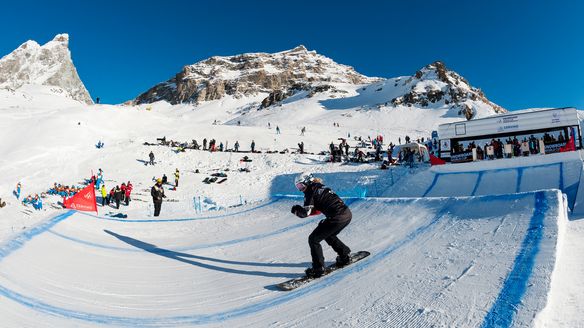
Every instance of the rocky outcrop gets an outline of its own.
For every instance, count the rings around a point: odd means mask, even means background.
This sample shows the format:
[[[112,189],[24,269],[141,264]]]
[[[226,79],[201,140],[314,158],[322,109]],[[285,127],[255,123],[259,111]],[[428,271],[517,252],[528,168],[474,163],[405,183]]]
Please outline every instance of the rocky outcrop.
[[[489,107],[496,113],[504,113],[506,110],[488,100],[480,89],[472,87],[463,77],[452,71],[448,70],[442,62],[437,61],[417,71],[412,77],[404,79],[403,84],[396,83],[394,87],[404,87],[407,91],[403,96],[399,96],[392,99],[390,103],[396,106],[404,105],[408,106],[427,107],[433,104],[442,105],[447,105],[453,110],[458,111],[458,114],[468,119],[474,118],[476,110],[471,103],[481,103]]]
[[[309,51],[303,46],[299,46],[294,49],[273,54],[261,53],[254,53],[223,57],[216,56],[192,65],[186,66],[170,80],[157,85],[137,97],[133,102],[139,104],[165,100],[172,104],[185,103],[199,103],[205,101],[216,100],[228,95],[238,98],[265,93],[269,94],[262,102],[262,106],[267,107],[301,90],[317,92],[319,86],[332,83],[348,83],[353,84],[370,83],[378,79],[369,78],[358,73],[351,67],[339,64],[313,51]]]
[[[34,41],[28,41],[24,43],[11,53],[0,59],[0,88],[15,90],[26,84],[33,84],[59,87],[66,91],[70,98],[89,104],[93,102],[87,90],[82,82],[72,61],[70,52],[68,47],[69,37],[67,34],[59,34],[51,41],[42,46]]]

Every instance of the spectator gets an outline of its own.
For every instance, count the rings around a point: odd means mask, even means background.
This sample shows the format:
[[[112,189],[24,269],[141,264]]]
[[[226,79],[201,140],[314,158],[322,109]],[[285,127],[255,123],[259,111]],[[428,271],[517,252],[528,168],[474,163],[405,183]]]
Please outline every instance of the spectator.
[[[156,183],[151,189],[151,196],[153,197],[154,209],[154,215],[155,217],[159,216],[161,208],[162,200],[162,199],[166,197],[164,194],[164,189],[162,185],[162,179],[157,179]]]
[[[105,206],[106,204],[107,193],[105,185],[105,183],[103,183],[100,188],[100,190],[102,198],[102,206]]]

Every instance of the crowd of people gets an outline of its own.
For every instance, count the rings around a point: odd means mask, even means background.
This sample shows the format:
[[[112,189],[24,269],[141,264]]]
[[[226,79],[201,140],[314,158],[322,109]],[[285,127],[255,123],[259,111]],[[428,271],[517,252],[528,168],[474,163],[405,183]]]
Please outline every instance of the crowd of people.
[[[182,142],[171,140],[166,140],[166,136],[161,138],[157,138],[158,144],[153,144],[146,142],[145,145],[162,145],[172,147],[176,147],[177,152],[183,152],[187,149],[196,150],[200,150],[214,152],[222,152],[226,151],[233,152],[242,152],[239,141],[237,139],[232,147],[234,148],[229,148],[229,142],[225,140],[225,143],[221,142],[217,142],[217,140],[213,138],[204,138],[201,144],[195,139],[193,139],[189,142]],[[256,144],[254,139],[250,143],[249,151],[256,152]],[[149,159],[150,159],[149,163],[154,166],[154,155],[151,151]],[[276,131],[280,131],[278,126]]]
[[[22,200],[22,204],[26,206],[28,205],[32,205],[35,210],[42,210],[43,206],[43,203],[41,197],[40,198],[38,194],[33,195],[35,196],[29,195]]]
[[[489,160],[514,157],[527,156],[541,153],[545,153],[546,145],[555,144],[561,145],[568,142],[561,131],[557,137],[548,133],[544,133],[539,139],[533,135],[520,137],[514,136],[503,140],[493,138],[489,141],[482,143],[482,147],[480,141],[471,141],[464,147],[463,143],[456,142],[452,144],[453,153],[460,153],[476,151],[476,160]]]
[[[129,180],[127,183],[123,183],[114,187],[107,194],[107,190],[105,184],[102,184],[99,189],[102,199],[102,206],[111,205],[115,204],[116,209],[120,209],[120,203],[125,203],[126,206],[128,206],[131,199],[131,193],[133,189],[133,186]]]

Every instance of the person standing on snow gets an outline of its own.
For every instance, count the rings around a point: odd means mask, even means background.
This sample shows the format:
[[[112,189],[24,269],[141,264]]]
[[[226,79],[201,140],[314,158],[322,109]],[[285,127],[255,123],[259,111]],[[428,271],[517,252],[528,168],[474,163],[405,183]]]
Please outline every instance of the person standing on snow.
[[[105,206],[106,202],[107,193],[105,185],[105,183],[102,183],[100,189],[101,194],[102,198],[102,206]]]
[[[126,186],[125,195],[125,205],[127,206],[129,205],[130,197],[133,187],[129,180]]]
[[[175,176],[175,188],[179,187],[178,186],[179,180],[179,171],[177,167],[176,170],[174,174]]]
[[[322,249],[320,242],[325,240],[333,249],[338,255],[336,259],[336,265],[340,267],[350,264],[350,248],[343,243],[337,236],[351,221],[352,217],[352,213],[346,204],[331,189],[324,186],[321,179],[313,177],[312,174],[302,173],[295,181],[295,185],[298,190],[304,193],[304,206],[298,205],[294,205],[291,210],[292,213],[301,218],[305,218],[313,215],[324,214],[326,218],[320,222],[316,228],[309,236],[309,244],[311,252],[312,262],[312,267],[305,270],[307,277],[315,278],[323,276],[325,268],[325,263]]]
[[[166,197],[164,193],[164,189],[162,185],[162,178],[161,180],[160,178],[156,180],[156,184],[151,188],[151,196],[153,197],[154,209],[154,215],[155,217],[159,216],[161,208],[162,200]]]
[[[251,145],[251,152],[254,153],[255,151],[255,142],[256,141],[252,140]]]
[[[149,155],[150,165],[154,165],[154,155],[152,151],[151,151]]]

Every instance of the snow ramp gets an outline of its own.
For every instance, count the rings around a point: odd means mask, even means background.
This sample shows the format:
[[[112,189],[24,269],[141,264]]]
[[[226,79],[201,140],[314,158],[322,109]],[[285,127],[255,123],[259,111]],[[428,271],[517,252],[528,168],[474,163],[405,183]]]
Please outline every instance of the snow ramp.
[[[493,196],[393,199],[349,199],[354,221],[338,236],[354,250],[368,250],[373,254],[364,260],[291,292],[280,292],[273,285],[300,275],[309,264],[308,235],[322,217],[301,220],[289,214],[289,208],[300,199],[280,198],[268,203],[222,216],[159,220],[108,220],[74,212],[66,212],[24,232],[0,248],[0,316],[3,327],[43,326],[48,327],[184,327],[200,326],[223,327],[321,327],[339,326],[362,327],[528,327],[545,304],[555,260],[557,243],[566,214],[566,203],[558,190]],[[326,260],[335,260],[332,251],[323,242]]]
[[[388,197],[441,197],[507,194],[548,189],[558,189],[566,194],[570,211],[584,213],[584,193],[578,192],[584,187],[581,183],[583,167],[579,152],[550,155],[546,158],[518,158],[503,160],[449,165],[433,167],[429,170],[423,171],[399,182],[385,191],[382,195]]]

